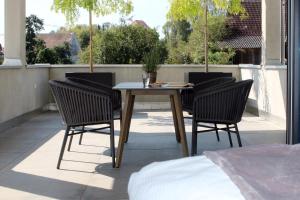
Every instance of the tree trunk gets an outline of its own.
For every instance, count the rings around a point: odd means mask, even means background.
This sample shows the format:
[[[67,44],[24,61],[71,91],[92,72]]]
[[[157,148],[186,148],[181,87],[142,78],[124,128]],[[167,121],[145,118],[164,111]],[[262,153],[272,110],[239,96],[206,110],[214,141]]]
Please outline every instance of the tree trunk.
[[[205,10],[205,72],[208,72],[208,6],[206,1]]]
[[[89,10],[89,24],[90,28],[89,26],[90,40],[90,48],[89,63],[90,71],[92,74],[94,70],[93,67],[93,32],[92,17],[92,12],[93,11]]]

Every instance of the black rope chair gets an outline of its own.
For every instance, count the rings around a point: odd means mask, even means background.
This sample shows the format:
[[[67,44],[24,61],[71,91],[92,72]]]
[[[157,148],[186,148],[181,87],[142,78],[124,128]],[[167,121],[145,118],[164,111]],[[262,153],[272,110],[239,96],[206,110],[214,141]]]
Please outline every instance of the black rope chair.
[[[210,90],[217,87],[221,85],[224,85],[232,83],[236,81],[236,79],[232,77],[219,77],[221,78],[216,78],[205,81],[197,84],[191,89],[188,88],[181,91],[181,95],[182,109],[187,112],[191,115],[192,115],[193,109],[193,103],[195,94],[206,90]]]
[[[209,90],[213,90],[221,86],[224,86],[228,84],[234,83],[236,79],[232,77],[221,77],[219,78],[211,79],[200,83],[194,86],[193,89],[188,89],[182,90],[181,94],[182,108],[184,112],[185,110],[188,114],[193,115],[193,104],[195,93],[196,95],[199,93],[204,92]],[[218,130],[216,129],[216,132],[217,140],[220,141]],[[189,116],[187,117],[184,118],[193,118]],[[216,127],[217,129],[217,124],[215,124],[215,129]]]
[[[114,134],[114,124],[112,104],[112,97],[106,93],[100,90],[96,90],[90,87],[82,87],[76,86],[67,82],[51,80],[49,82],[54,97],[63,120],[67,127],[66,128],[64,137],[58,161],[57,165],[57,169],[61,168],[60,167],[61,161],[63,157],[68,137],[71,136],[69,145],[69,149],[74,135],[81,134],[88,132],[85,130],[76,130],[77,127],[82,127],[90,125],[97,125],[99,124],[106,125],[105,127],[95,128],[89,131],[99,133],[106,134],[110,135],[110,144],[112,160],[112,166],[115,167],[115,157]],[[107,128],[111,129],[109,133],[102,131]]]
[[[195,85],[200,83],[206,81],[217,78],[224,77],[232,77],[232,73],[224,72],[188,72],[188,82],[191,83],[195,84]]]
[[[235,133],[237,136],[239,147],[242,147],[242,144],[237,124],[240,122],[244,111],[251,87],[253,83],[253,80],[247,80],[229,84],[222,87],[217,88],[213,90],[207,90],[204,92],[199,93],[195,96],[193,106],[193,113],[192,136],[192,155],[195,155],[197,152],[197,134],[205,132],[222,130],[227,131],[231,148],[233,146],[231,137],[231,133]],[[206,128],[207,130],[198,131],[198,127]],[[225,125],[225,128],[219,128],[215,125]],[[214,124],[215,126],[206,125],[206,123],[210,124]]]
[[[99,91],[108,95],[112,97],[112,104],[114,115],[114,120],[120,120],[120,125],[121,127],[122,115],[122,104],[121,91],[117,90],[113,90],[112,88],[107,85],[106,85],[96,82],[84,79],[68,77],[66,80],[67,82],[76,86],[81,87],[91,88],[95,90],[99,90]],[[83,134],[80,135],[79,144],[80,146],[82,143],[83,135]],[[68,150],[70,151],[71,144],[70,143]],[[83,125],[82,129],[85,130],[85,128]],[[118,114],[119,116],[119,117],[117,116]]]
[[[117,90],[113,90],[110,86],[96,82],[81,78],[69,77],[68,78],[67,76],[66,81],[72,84],[76,83],[81,84],[84,86],[92,87],[93,88],[101,91],[107,93],[107,94],[112,96],[113,111],[119,113],[119,118],[115,117],[115,119],[122,119],[122,102],[121,91]]]

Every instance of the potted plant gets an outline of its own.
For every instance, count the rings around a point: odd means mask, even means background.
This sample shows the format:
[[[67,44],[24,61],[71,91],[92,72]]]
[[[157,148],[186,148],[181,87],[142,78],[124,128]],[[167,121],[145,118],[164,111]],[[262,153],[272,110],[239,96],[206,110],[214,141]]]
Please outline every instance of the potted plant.
[[[143,70],[147,73],[150,80],[149,81],[150,85],[151,84],[156,82],[157,74],[157,70],[161,67],[159,66],[160,62],[160,56],[159,52],[157,48],[153,48],[151,51],[145,54],[143,59],[144,63],[143,66]]]

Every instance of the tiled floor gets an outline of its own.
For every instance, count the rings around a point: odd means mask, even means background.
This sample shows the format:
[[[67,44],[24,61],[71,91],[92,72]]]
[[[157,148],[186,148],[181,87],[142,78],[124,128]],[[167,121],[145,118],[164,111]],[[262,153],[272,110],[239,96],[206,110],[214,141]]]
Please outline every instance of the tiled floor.
[[[23,199],[27,200],[42,199],[68,199],[72,200],[81,199],[117,200],[128,199],[127,192],[127,184],[131,173],[138,170],[143,166],[152,162],[180,158],[181,154],[180,145],[176,143],[172,120],[170,112],[137,112],[133,118],[131,132],[128,144],[125,146],[123,162],[120,169],[112,169],[109,148],[109,137],[104,135],[86,134],[83,140],[83,145],[79,146],[77,135],[73,141],[71,152],[66,152],[61,166],[62,170],[56,170],[56,164],[64,132],[58,113],[45,113],[37,116],[18,126],[0,134],[0,199]],[[262,119],[246,114],[239,126],[243,144],[248,145],[271,143],[281,143],[285,141],[284,129]],[[221,134],[221,142],[217,142],[215,133],[200,134],[198,140],[199,154],[204,150],[212,150],[229,148],[227,134]],[[187,137],[190,145],[191,120],[186,120]],[[116,134],[119,135],[119,123],[116,121]],[[116,135],[116,145],[118,140]],[[237,146],[236,139],[234,145]]]

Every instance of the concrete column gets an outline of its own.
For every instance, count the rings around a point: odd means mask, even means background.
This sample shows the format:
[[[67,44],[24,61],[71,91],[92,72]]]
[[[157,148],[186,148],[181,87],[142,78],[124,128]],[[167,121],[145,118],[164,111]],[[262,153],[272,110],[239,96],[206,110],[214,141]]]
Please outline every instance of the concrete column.
[[[263,66],[268,65],[280,65],[281,63],[281,28],[281,0],[262,0],[262,64]]]
[[[4,36],[5,40],[5,52],[4,65],[10,65],[25,66],[26,62],[25,31],[26,6],[26,0],[5,0],[5,12],[4,10],[5,16],[5,32]]]

